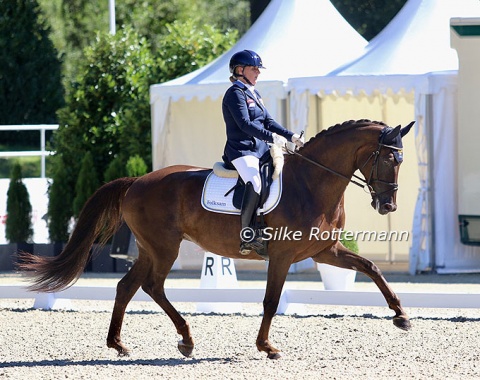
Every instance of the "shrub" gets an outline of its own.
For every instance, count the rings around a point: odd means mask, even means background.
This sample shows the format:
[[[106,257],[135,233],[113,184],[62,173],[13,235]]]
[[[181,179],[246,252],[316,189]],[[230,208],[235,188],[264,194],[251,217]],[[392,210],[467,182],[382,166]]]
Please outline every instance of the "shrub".
[[[97,176],[94,166],[93,158],[91,153],[87,152],[84,156],[75,189],[76,196],[75,196],[73,204],[73,212],[75,217],[78,217],[84,205],[91,195],[96,191],[99,186],[99,182]]]
[[[358,254],[359,252],[358,242],[354,239],[352,238],[348,238],[348,236],[345,236],[346,231],[342,231],[340,241],[345,247],[353,252]]]
[[[135,155],[135,156],[130,157],[126,165],[127,175],[133,177],[138,177],[143,175],[147,173],[147,166],[144,161],[139,155]]]
[[[126,168],[120,155],[119,155],[113,159],[108,166],[105,172],[104,177],[105,182],[109,182],[118,178],[124,177],[127,176]]]
[[[56,164],[52,177],[54,182],[49,187],[48,222],[49,238],[51,242],[66,242],[69,237],[69,233],[68,229],[70,220],[72,215],[73,194],[70,190],[67,181],[66,166]],[[59,157],[53,157],[54,161]]]
[[[16,163],[12,168],[10,184],[7,193],[7,208],[6,233],[5,237],[10,243],[32,242],[33,230],[31,219],[32,215],[32,207],[30,202],[28,190],[22,180],[22,172],[20,164]]]

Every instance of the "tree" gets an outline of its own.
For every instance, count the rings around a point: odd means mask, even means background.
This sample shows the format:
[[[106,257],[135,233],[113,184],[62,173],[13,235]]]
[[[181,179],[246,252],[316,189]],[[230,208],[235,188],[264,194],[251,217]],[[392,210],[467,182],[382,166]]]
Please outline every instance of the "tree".
[[[175,23],[168,27],[169,35],[162,39],[162,53],[156,60],[152,55],[147,42],[130,28],[120,29],[115,36],[105,33],[99,34],[94,44],[85,50],[85,60],[79,63],[79,76],[68,92],[66,106],[59,111],[59,128],[55,134],[52,148],[56,153],[53,163],[55,173],[60,173],[58,166],[65,167],[64,179],[55,178],[50,190],[55,191],[55,187],[61,184],[77,197],[73,211],[77,215],[86,199],[77,193],[76,185],[80,170],[80,163],[77,157],[83,157],[87,151],[92,155],[92,164],[89,169],[94,170],[102,177],[114,177],[126,168],[129,157],[139,156],[147,166],[147,171],[151,169],[151,128],[149,94],[149,85],[185,74],[205,64],[228,48],[233,44],[235,33],[224,33],[208,25],[197,27],[189,23],[182,25]]]
[[[204,0],[171,0],[167,1],[149,0],[117,0],[115,5],[117,29],[130,27],[147,41],[153,54],[158,51],[158,44],[166,33],[166,25],[177,21],[181,23],[194,20],[197,27],[204,25],[206,20],[223,31],[236,28],[242,36],[250,26],[249,0],[224,0],[220,1]],[[108,8],[108,0],[94,2],[87,0],[38,0],[46,14],[46,18],[51,21],[53,30],[52,39],[57,49],[64,58],[64,83],[68,92],[69,83],[75,80],[78,73],[78,62],[84,58],[84,50],[95,41],[97,33],[105,33],[109,31]]]
[[[344,17],[365,39],[369,41],[382,31],[384,27],[388,24],[403,6],[407,0],[335,0],[331,0],[333,4]]]
[[[104,174],[104,180],[105,182],[109,182],[118,178],[124,177],[128,175],[127,174],[126,167],[122,161],[122,157],[118,155],[110,162]]]
[[[21,124],[56,123],[56,112],[63,104],[63,89],[61,79],[61,62],[57,57],[57,53],[49,37],[50,29],[41,15],[41,11],[36,0],[1,0],[0,5],[0,124]]]
[[[91,152],[86,152],[83,158],[81,167],[75,189],[75,196],[73,204],[73,212],[75,217],[78,217],[85,203],[96,190],[99,186],[99,183],[95,169]]]
[[[55,170],[52,175],[54,186],[51,184],[49,188],[49,201],[47,213],[48,215],[48,222],[49,238],[51,242],[64,242],[68,241],[69,235],[69,229],[68,231],[69,222],[73,213],[72,209],[73,201],[73,194],[69,187],[66,167],[60,163],[59,165],[55,165]],[[59,159],[57,156],[55,159]]]
[[[28,190],[22,180],[22,173],[20,164],[17,162],[12,168],[10,184],[7,193],[7,205],[6,238],[10,243],[18,243],[31,242],[33,235],[33,230],[31,218],[32,216],[32,207],[30,202]]]
[[[159,68],[158,79],[162,82],[179,77],[200,68],[219,56],[233,45],[236,40],[238,35],[236,31],[232,31],[223,32],[212,25],[206,24],[202,26],[196,26],[193,21],[180,22],[176,21],[171,24],[166,25],[167,33],[162,39],[159,44],[159,50],[157,62]]]
[[[80,170],[81,163],[78,158],[84,156],[86,151],[92,154],[92,166],[89,170],[95,170],[102,178],[109,164],[118,155],[124,166],[130,154],[140,154],[147,162],[151,163],[150,122],[150,111],[148,95],[148,86],[154,82],[153,76],[154,62],[145,39],[141,38],[129,28],[119,30],[115,37],[107,33],[99,34],[94,44],[86,50],[84,60],[79,63],[79,77],[68,92],[66,106],[59,111],[59,127],[54,136],[52,149],[56,151],[55,158],[53,162],[54,172],[59,173],[59,166],[65,167],[64,179],[55,178],[50,190],[54,192],[57,185],[66,186],[69,192],[76,195],[75,187]],[[77,211],[84,205],[77,204]]]
[[[250,0],[250,11],[251,17],[250,15],[251,20],[251,24],[252,24],[258,19],[270,2],[270,0]]]

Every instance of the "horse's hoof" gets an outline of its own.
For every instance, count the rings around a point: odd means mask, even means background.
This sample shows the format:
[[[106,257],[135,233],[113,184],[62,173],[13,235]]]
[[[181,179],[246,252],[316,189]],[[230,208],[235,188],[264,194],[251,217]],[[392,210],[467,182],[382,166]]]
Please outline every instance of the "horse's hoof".
[[[267,357],[269,358],[267,359],[280,359],[282,357],[282,353],[280,352],[272,352],[270,353],[269,353]]]
[[[190,357],[193,351],[194,347],[194,345],[193,344],[189,345],[184,343],[181,339],[178,343],[178,348],[181,353],[186,357]]]
[[[408,317],[401,316],[397,316],[393,318],[393,322],[395,326],[403,330],[407,331],[411,329],[411,324],[408,318]]]
[[[113,348],[116,350],[119,357],[125,357],[130,356],[130,350],[124,345],[121,342],[117,343],[118,342],[108,343],[107,341],[107,347],[109,348]]]
[[[121,357],[128,357],[130,356],[130,352],[129,350],[125,348],[126,349],[117,350],[118,352],[118,356]]]

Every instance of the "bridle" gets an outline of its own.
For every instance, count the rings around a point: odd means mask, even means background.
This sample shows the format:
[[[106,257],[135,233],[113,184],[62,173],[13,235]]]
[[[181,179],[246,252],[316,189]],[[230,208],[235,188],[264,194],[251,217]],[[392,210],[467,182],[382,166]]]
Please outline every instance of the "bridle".
[[[318,162],[312,160],[294,150],[291,150],[286,147],[285,148],[288,154],[297,156],[306,161],[352,183],[370,193],[372,199],[388,192],[394,192],[398,190],[398,184],[393,182],[389,182],[378,178],[378,164],[380,153],[382,148],[388,148],[394,151],[402,152],[402,148],[386,144],[383,141],[385,137],[388,127],[385,127],[380,134],[378,146],[376,150],[372,152],[363,165],[358,169],[362,169],[373,159],[372,165],[368,179],[363,178],[353,174],[354,179],[336,171]],[[377,193],[373,188],[373,183],[380,183],[386,185],[391,188],[384,191]]]

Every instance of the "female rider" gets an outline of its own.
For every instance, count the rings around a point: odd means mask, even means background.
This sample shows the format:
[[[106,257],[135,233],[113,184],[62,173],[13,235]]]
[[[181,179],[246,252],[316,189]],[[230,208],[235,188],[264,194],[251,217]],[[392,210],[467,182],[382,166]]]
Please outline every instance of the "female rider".
[[[229,67],[231,75],[230,80],[233,84],[225,93],[222,104],[222,111],[225,122],[227,139],[224,151],[223,159],[227,167],[233,165],[246,185],[241,208],[241,230],[254,225],[261,189],[261,182],[259,164],[259,160],[269,149],[268,142],[283,146],[289,141],[293,142],[299,147],[303,146],[303,140],[301,136],[285,129],[270,116],[263,103],[261,96],[254,87],[260,73],[260,69],[264,69],[260,56],[251,50],[244,50],[234,54],[230,60]],[[253,237],[252,241],[242,241],[240,247],[240,254],[247,255],[251,252],[249,251],[262,248],[262,244]]]

